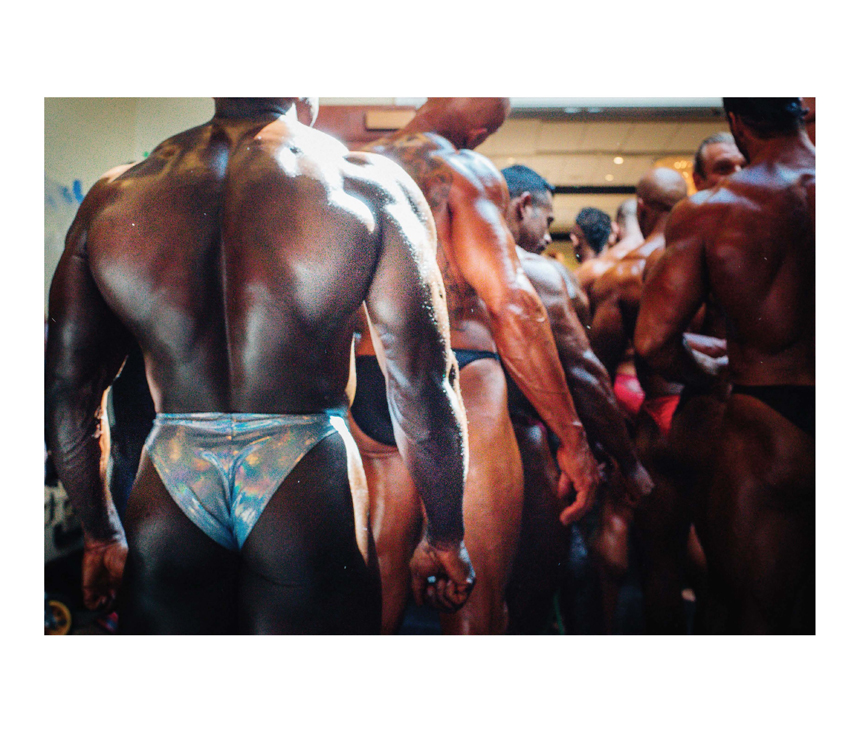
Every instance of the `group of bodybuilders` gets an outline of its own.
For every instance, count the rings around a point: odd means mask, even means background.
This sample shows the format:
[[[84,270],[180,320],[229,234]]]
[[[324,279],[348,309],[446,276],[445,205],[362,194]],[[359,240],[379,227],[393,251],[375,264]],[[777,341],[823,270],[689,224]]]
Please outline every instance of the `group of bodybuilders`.
[[[800,98],[724,98],[729,131],[708,138],[695,154],[693,196],[680,172],[659,166],[646,172],[613,221],[598,209],[582,209],[569,235],[580,265],[573,272],[542,252],[552,243],[553,187],[520,164],[501,171],[474,149],[502,125],[510,110],[507,98],[430,98],[404,127],[357,152],[312,127],[318,106],[308,98],[218,98],[211,121],[166,140],[141,162],[109,170],[81,203],[50,289],[46,357],[46,436],[49,453],[84,529],[83,596],[89,609],[116,610],[124,633],[397,633],[412,601],[435,608],[444,634],[546,633],[576,530],[584,535],[598,583],[602,626],[611,632],[619,590],[628,570],[639,574],[646,632],[766,633],[814,633],[814,257],[815,153],[812,114]],[[134,352],[156,410],[128,496],[114,498],[105,482],[104,394],[128,376]],[[688,591],[696,598],[696,615],[686,619]]]

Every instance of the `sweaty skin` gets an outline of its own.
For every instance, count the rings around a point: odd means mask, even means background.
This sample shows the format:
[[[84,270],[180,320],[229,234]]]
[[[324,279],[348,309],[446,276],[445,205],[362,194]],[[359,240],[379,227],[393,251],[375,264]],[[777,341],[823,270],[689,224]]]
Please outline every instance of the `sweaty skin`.
[[[587,430],[591,443],[598,445],[599,451],[615,462],[627,478],[627,488],[631,499],[638,501],[652,490],[652,483],[639,461],[622,415],[617,406],[610,379],[602,364],[592,351],[588,337],[569,301],[568,282],[560,265],[542,256],[517,249],[522,267],[540,296],[548,315],[559,356],[579,417]]]
[[[138,165],[109,172],[87,195],[71,228],[51,287],[46,370],[47,439],[59,474],[80,517],[85,532],[84,583],[88,607],[112,601],[118,589],[122,632],[374,632],[379,628],[379,584],[368,525],[368,500],[360,458],[350,439],[337,432],[316,445],[284,480],[237,554],[215,543],[177,508],[145,452],[127,510],[125,536],[99,474],[98,412],[103,394],[120,367],[132,336],[141,346],[157,413],[309,414],[346,406],[354,317],[364,302],[384,350],[393,421],[428,517],[428,532],[416,551],[415,579],[420,596],[429,576],[435,576],[434,604],[456,608],[468,597],[474,577],[464,548],[461,506],[466,458],[466,434],[449,341],[444,293],[434,255],[433,219],[415,184],[397,166],[376,155],[350,154],[338,142],[298,122],[293,99],[218,99],[212,121],[170,138]]]
[[[749,165],[719,187],[699,193],[673,210],[667,229],[667,249],[647,283],[635,334],[636,349],[656,370],[698,389],[711,389],[723,371],[723,363],[690,347],[682,333],[710,294],[724,315],[728,348],[728,377],[734,388],[722,418],[714,477],[701,515],[697,515],[697,530],[706,553],[714,602],[727,616],[715,628],[722,632],[814,632],[814,437],[756,397],[735,393],[734,386],[812,386],[815,381],[814,331],[815,151],[803,128],[794,133],[760,137],[732,112],[728,114],[731,130]]]
[[[693,527],[694,512],[707,493],[715,466],[714,452],[728,391],[726,384],[719,383],[709,391],[683,389],[667,436],[644,441],[648,446],[654,443],[664,474],[658,490],[636,516],[644,558],[644,608],[646,627],[649,632],[683,633],[687,626],[682,600],[682,586],[693,588],[696,600],[695,632],[703,632],[704,622],[706,566],[704,554]],[[725,138],[714,135],[715,142],[703,143],[697,153],[701,164],[694,167],[693,180],[698,191],[720,185],[730,175],[740,170],[745,160],[730,134]],[[722,314],[710,297],[690,325],[685,337],[692,349],[719,358],[726,357],[726,345]],[[647,269],[650,273],[663,252],[659,250],[651,254]],[[644,433],[652,429],[652,424],[645,421],[641,425]]]
[[[618,209],[617,222],[617,240],[614,245],[603,250],[600,255],[582,263],[575,271],[575,277],[580,287],[588,294],[595,281],[618,262],[636,250],[644,242],[644,235],[641,233],[636,214],[636,199],[628,199]]]
[[[406,128],[370,146],[369,150],[391,157],[406,169],[424,192],[436,220],[439,245],[438,259],[446,288],[452,347],[499,353],[503,363],[562,443],[557,458],[562,474],[557,492],[564,499],[574,490],[577,500],[566,510],[565,520],[576,520],[589,509],[599,474],[572,402],[542,304],[519,265],[512,239],[503,218],[508,196],[504,179],[486,158],[463,146],[474,146],[500,125],[505,116],[488,120],[489,128],[476,129],[474,120],[480,100],[430,100]],[[502,633],[507,625],[504,592],[517,544],[522,506],[522,466],[507,411],[505,378],[499,361],[488,358],[475,361],[461,370],[460,385],[469,422],[470,472],[464,499],[466,538],[478,581],[473,597],[457,614],[441,616],[444,633]],[[365,459],[372,500],[375,533],[383,585],[385,632],[396,631],[407,601],[404,576],[408,552],[419,529],[419,510],[395,450],[372,441],[355,426],[353,430]],[[368,335],[358,344],[358,356],[377,352]]]
[[[648,411],[652,404],[670,402],[681,392],[681,385],[662,378],[637,358],[634,366],[645,398],[634,421],[634,439],[641,461],[649,471],[657,489],[635,511],[613,492],[608,494],[600,533],[595,545],[602,567],[609,607],[615,605],[616,587],[628,564],[628,531],[634,519],[643,550],[641,567],[648,631],[679,631],[679,625],[659,627],[654,623],[657,614],[663,617],[677,615],[682,611],[654,613],[658,559],[665,552],[660,549],[666,536],[663,522],[670,493],[669,446],[666,435]],[[674,204],[686,196],[687,186],[681,175],[673,170],[661,168],[651,171],[642,177],[637,186],[638,202],[637,215],[644,241],[638,248],[625,256],[597,280],[591,290],[594,315],[590,336],[594,351],[613,377],[632,349],[632,340],[646,275],[665,246],[664,229],[667,218]],[[681,605],[681,588],[675,596]]]
[[[623,416],[617,405],[608,373],[593,353],[584,327],[570,302],[568,281],[562,266],[550,259],[517,247],[517,251],[522,267],[545,306],[562,366],[580,418],[585,426],[596,455],[618,468],[629,500],[635,504],[653,490],[652,480],[638,459]],[[568,536],[559,531],[554,518],[559,512],[556,490],[558,473],[537,414],[526,399],[511,401],[511,417],[522,457],[525,477],[525,500],[522,531],[515,572],[509,585],[510,631],[516,633],[541,632],[547,618],[558,583],[558,565],[566,559]]]

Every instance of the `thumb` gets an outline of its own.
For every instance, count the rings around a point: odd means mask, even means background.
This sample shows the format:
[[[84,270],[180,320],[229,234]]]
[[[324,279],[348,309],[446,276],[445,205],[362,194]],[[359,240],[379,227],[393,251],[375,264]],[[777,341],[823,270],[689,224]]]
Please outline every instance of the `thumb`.
[[[465,546],[461,545],[456,551],[440,551],[438,555],[442,567],[449,579],[459,585],[472,584],[474,573],[466,551]]]

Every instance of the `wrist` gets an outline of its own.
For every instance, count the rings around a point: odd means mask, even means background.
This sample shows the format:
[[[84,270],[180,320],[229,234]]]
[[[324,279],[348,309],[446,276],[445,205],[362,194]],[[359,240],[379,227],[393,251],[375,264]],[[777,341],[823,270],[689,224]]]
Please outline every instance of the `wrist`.
[[[450,533],[442,533],[438,535],[434,534],[429,525],[425,531],[425,540],[434,549],[440,551],[455,551],[463,544],[463,529],[458,533],[454,531]]]
[[[559,440],[563,446],[585,448],[589,448],[587,440],[586,431],[583,425],[579,420],[563,423],[557,435]]]
[[[83,538],[86,549],[95,549],[102,548],[117,543],[122,543],[126,542],[125,534],[122,526],[116,515],[113,520],[108,521],[104,526],[100,527],[96,530],[90,530],[84,529],[84,533]]]

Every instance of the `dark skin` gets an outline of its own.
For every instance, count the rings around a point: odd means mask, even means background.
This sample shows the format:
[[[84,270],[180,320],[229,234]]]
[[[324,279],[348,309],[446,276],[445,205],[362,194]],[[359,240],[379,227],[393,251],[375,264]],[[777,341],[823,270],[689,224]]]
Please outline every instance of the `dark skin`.
[[[346,405],[354,317],[364,302],[384,348],[396,430],[406,450],[430,524],[416,551],[415,589],[422,600],[429,577],[436,577],[430,597],[436,606],[456,608],[467,599],[475,578],[463,542],[462,499],[466,454],[463,412],[453,373],[443,289],[436,264],[433,220],[416,186],[399,168],[377,156],[348,153],[341,145],[297,121],[311,116],[294,98],[281,99],[218,99],[213,120],[163,142],[143,163],[109,172],[87,195],[72,226],[51,289],[46,371],[46,418],[49,449],[85,531],[84,590],[87,606],[107,606],[120,590],[122,627],[127,632],[377,632],[380,588],[368,527],[365,479],[352,441],[336,433],[316,446],[283,482],[238,554],[223,549],[186,518],[171,499],[145,454],[127,509],[126,538],[99,475],[98,407],[126,354],[130,336],[140,344],[157,412],[312,413]],[[299,540],[280,542],[289,531]]]
[[[648,631],[684,631],[684,619],[679,588],[674,598],[678,603],[671,612],[669,603],[660,608],[665,584],[657,578],[670,573],[660,568],[669,554],[668,543],[680,537],[669,529],[666,517],[679,513],[669,505],[673,494],[669,445],[667,438],[643,405],[635,421],[635,441],[641,461],[647,468],[657,488],[641,505],[636,513],[613,491],[603,513],[603,524],[594,548],[601,561],[609,610],[615,606],[617,586],[628,564],[628,529],[634,519],[642,550],[641,572],[644,584],[647,627]],[[639,181],[637,216],[645,241],[640,247],[624,257],[597,280],[591,291],[591,300],[594,304],[594,317],[590,335],[594,351],[613,375],[632,348],[632,340],[646,275],[665,248],[664,229],[672,206],[687,195],[687,187],[683,178],[673,170],[658,169],[649,172]],[[680,392],[681,385],[661,377],[638,359],[635,368],[647,400],[674,396]],[[672,625],[668,617],[678,617]]]
[[[639,462],[616,402],[608,375],[591,348],[581,317],[574,304],[575,283],[570,272],[555,260],[540,255],[551,242],[549,228],[554,221],[551,193],[547,190],[533,192],[525,191],[511,199],[507,209],[506,222],[517,245],[517,253],[522,267],[541,299],[547,313],[561,364],[580,419],[587,429],[591,443],[597,445],[597,453],[605,454],[631,476],[629,492],[636,499],[651,490],[651,482]],[[522,416],[535,420],[540,418],[526,401],[528,411]]]
[[[627,488],[630,498],[636,502],[652,491],[652,482],[639,460],[622,415],[617,405],[610,379],[603,365],[593,353],[587,334],[570,303],[567,281],[560,265],[553,261],[533,253],[518,250],[519,258],[525,272],[540,296],[546,310],[568,386],[572,392],[578,416],[586,427],[591,443],[597,445],[597,451],[618,466],[627,478]]]
[[[653,481],[640,462],[620,411],[606,370],[592,352],[586,332],[571,304],[562,267],[552,260],[533,253],[517,249],[521,264],[546,308],[561,363],[580,418],[585,425],[596,455],[619,471],[615,478],[620,489],[626,491],[625,499],[635,504],[653,490]],[[551,456],[544,432],[538,424],[539,418],[529,403],[524,410],[512,410],[511,415],[522,457],[525,477],[525,506],[517,567],[510,586],[535,584],[532,590],[510,592],[511,632],[539,632],[548,614],[558,583],[558,572],[554,569],[544,571],[547,562],[564,561],[569,538],[553,526],[554,519],[561,511],[556,491],[558,472]]]
[[[576,494],[566,519],[578,519],[590,507],[599,472],[569,393],[542,303],[519,265],[512,238],[504,220],[508,197],[504,179],[487,159],[471,150],[503,123],[507,108],[497,99],[430,99],[406,127],[368,148],[398,162],[412,175],[429,201],[437,226],[440,268],[446,287],[452,347],[498,352],[504,364],[563,444],[556,457],[562,472],[558,488],[561,498]],[[503,633],[507,623],[504,592],[517,544],[522,506],[522,465],[506,408],[506,382],[499,362],[482,358],[461,370],[460,385],[470,426],[470,474],[464,499],[467,542],[478,580],[475,595],[457,614],[441,617],[444,633]],[[405,475],[404,453],[383,447],[353,428],[366,463],[384,595],[384,632],[393,632],[400,622],[406,600],[405,553],[415,539],[421,521]],[[367,334],[358,345],[358,355],[381,354]]]
[[[814,386],[814,263],[815,151],[802,125],[794,132],[761,135],[733,112],[727,116],[738,147],[748,160],[748,165],[718,188],[698,194],[675,209],[667,230],[668,248],[648,283],[635,334],[637,350],[660,372],[701,389],[715,388],[726,367],[721,361],[693,350],[683,337],[688,322],[711,295],[725,316],[728,351],[728,380],[733,384]],[[697,514],[697,528],[708,562],[713,603],[726,615],[718,632],[814,632],[814,438],[753,396],[732,393],[723,415],[716,455],[716,471],[701,514]]]
[[[636,214],[636,202],[632,199],[621,205],[621,210],[626,207],[621,216],[619,212],[616,224],[617,239],[614,245],[603,250],[600,255],[583,262],[576,270],[575,275],[579,285],[588,294],[595,281],[622,259],[635,251],[644,242],[644,237],[640,230]]]
[[[653,519],[641,521],[646,558],[652,570],[648,573],[645,588],[647,626],[650,630],[668,633],[685,631],[686,623],[682,609],[681,592],[683,584],[692,587],[697,598],[696,632],[704,631],[706,565],[704,554],[692,524],[694,513],[707,493],[715,463],[714,454],[729,388],[720,383],[713,390],[698,392],[692,389],[683,392],[666,439],[658,440],[660,457],[669,467],[664,471],[669,478],[648,503]],[[732,139],[703,146],[701,150],[703,174],[694,170],[693,180],[698,191],[722,185],[727,177],[739,171],[746,161]],[[711,297],[694,318],[685,337],[691,347],[713,357],[722,358],[726,353],[722,315]],[[660,249],[651,255],[647,269],[649,273],[664,253]]]

